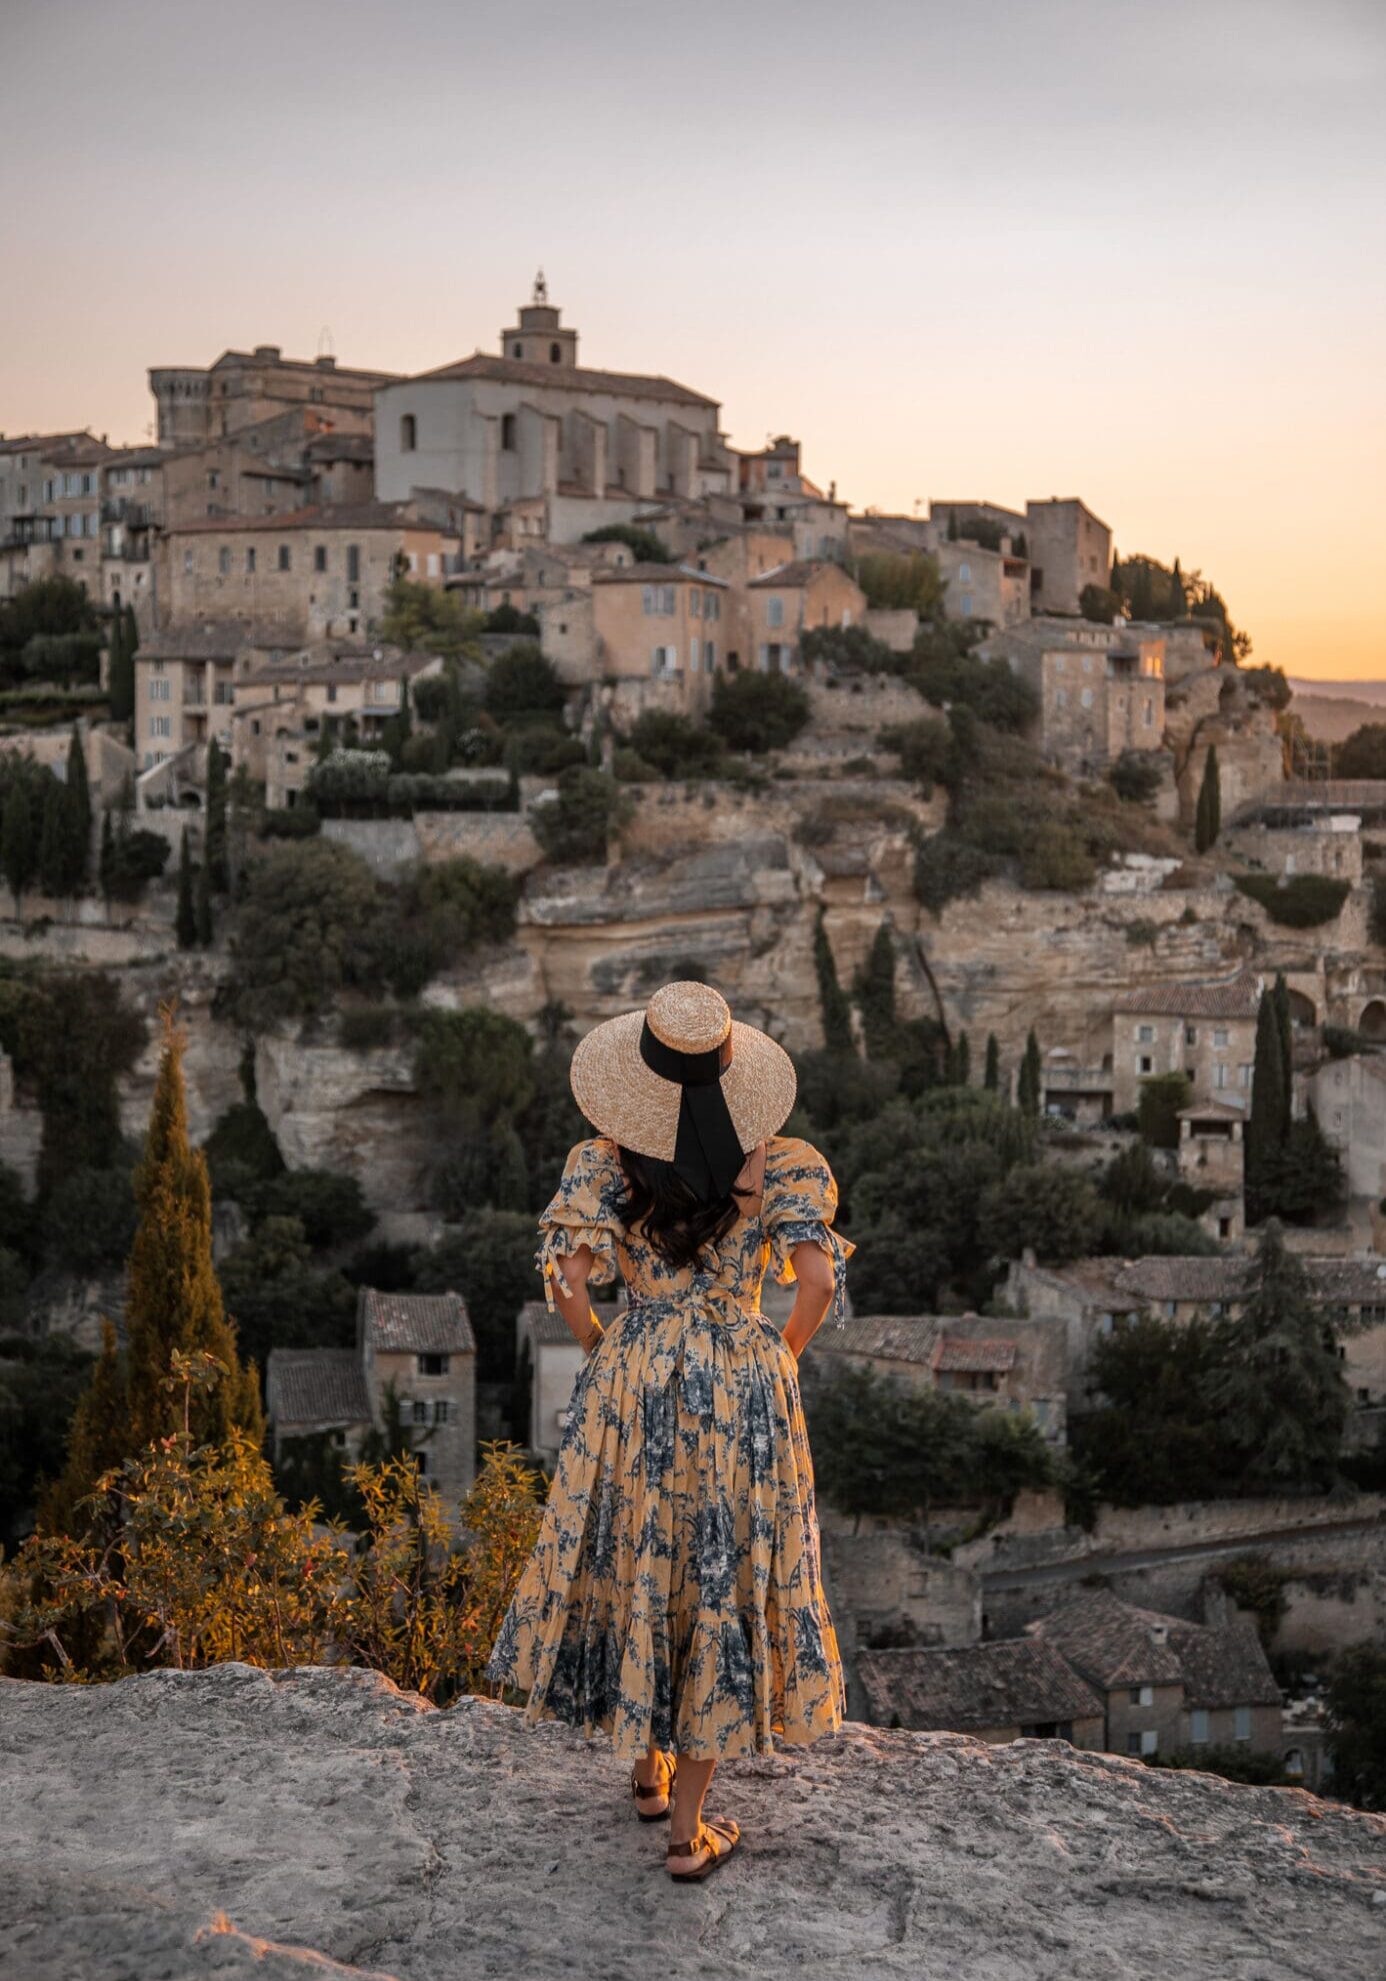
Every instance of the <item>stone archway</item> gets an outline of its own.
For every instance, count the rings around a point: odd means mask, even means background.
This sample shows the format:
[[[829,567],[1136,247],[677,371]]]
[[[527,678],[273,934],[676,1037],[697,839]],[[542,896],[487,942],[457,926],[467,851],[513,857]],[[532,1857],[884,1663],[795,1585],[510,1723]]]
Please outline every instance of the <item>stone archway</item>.
[[[1376,1042],[1386,1042],[1386,999],[1377,996],[1366,1003],[1359,1016],[1357,1030],[1366,1038]]]
[[[1293,988],[1288,988],[1288,1002],[1292,1026],[1298,1029],[1311,1029],[1316,1027],[1318,1023],[1317,1009],[1312,999],[1304,993]]]

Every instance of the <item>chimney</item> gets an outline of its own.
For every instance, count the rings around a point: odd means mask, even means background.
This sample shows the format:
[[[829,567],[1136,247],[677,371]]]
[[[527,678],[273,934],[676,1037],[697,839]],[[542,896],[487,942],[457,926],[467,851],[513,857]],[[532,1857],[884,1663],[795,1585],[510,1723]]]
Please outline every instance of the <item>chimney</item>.
[[[334,370],[336,363],[335,355],[319,355],[314,359],[315,367],[326,370]]]

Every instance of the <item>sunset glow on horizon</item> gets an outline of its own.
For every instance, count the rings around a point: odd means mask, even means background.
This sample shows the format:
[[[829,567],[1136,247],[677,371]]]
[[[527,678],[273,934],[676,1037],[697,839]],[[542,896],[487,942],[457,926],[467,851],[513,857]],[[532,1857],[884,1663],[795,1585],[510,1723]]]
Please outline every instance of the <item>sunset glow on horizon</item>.
[[[89,427],[119,443],[148,439],[155,414],[145,372],[270,342],[301,359],[330,346],[341,363],[411,374],[495,345],[541,264],[586,365],[664,373],[720,400],[728,437],[745,448],[783,431],[801,439],[805,472],[859,509],[927,513],[929,499],[1079,496],[1111,526],[1120,556],[1144,553],[1211,579],[1261,662],[1334,682],[1386,677],[1374,513],[1386,460],[1383,366],[1386,10],[1365,0],[1214,0],[1117,8],[1097,0],[1001,0],[983,11],[914,0],[706,3],[693,14],[613,0],[503,12],[439,0],[295,5],[9,0],[0,84],[8,147],[0,433]]]

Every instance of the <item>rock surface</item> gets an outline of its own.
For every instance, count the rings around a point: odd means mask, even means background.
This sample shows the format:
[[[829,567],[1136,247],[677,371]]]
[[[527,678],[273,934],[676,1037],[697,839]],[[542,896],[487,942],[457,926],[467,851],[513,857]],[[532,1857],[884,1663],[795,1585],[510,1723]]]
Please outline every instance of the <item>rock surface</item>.
[[[1121,1977],[1237,1977],[1239,1981],[1376,1981],[1386,1969],[1386,1822],[1292,1791],[1254,1790],[1035,1741],[993,1749],[966,1738],[849,1727],[812,1748],[720,1769],[707,1805],[742,1821],[744,1849],[701,1886],[673,1887],[663,1869],[664,1826],[636,1823],[622,1764],[566,1727],[525,1728],[515,1710],[473,1699],[441,1712],[361,1668],[267,1672],[232,1663],[201,1674],[155,1673],[103,1688],[0,1682],[0,1967],[10,1981],[182,1981],[213,1974],[285,1981],[311,1973],[417,1981],[674,1976],[928,1976],[930,1981],[1121,1981]]]

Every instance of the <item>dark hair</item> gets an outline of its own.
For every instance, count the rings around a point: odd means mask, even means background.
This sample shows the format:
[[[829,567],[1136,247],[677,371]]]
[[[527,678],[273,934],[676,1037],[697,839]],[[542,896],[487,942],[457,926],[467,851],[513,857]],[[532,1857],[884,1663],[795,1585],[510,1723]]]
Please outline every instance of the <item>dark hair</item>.
[[[718,1243],[741,1214],[740,1196],[754,1194],[735,1185],[724,1196],[701,1200],[670,1162],[647,1157],[618,1144],[619,1155],[626,1182],[626,1194],[617,1211],[627,1230],[639,1222],[654,1251],[667,1264],[675,1268],[693,1266],[704,1247]]]

